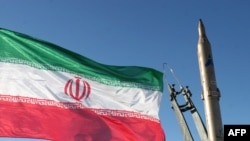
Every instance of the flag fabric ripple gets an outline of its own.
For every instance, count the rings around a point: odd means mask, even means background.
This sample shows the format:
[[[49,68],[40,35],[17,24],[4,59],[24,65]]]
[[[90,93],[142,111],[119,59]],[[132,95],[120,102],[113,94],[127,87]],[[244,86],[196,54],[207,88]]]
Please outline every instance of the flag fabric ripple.
[[[1,28],[0,31],[0,114],[0,136],[5,137],[30,138],[46,139],[57,141],[162,141],[166,139],[162,129],[158,113],[163,89],[162,73],[151,68],[132,66],[114,66],[102,64],[70,51],[51,43],[20,33]]]

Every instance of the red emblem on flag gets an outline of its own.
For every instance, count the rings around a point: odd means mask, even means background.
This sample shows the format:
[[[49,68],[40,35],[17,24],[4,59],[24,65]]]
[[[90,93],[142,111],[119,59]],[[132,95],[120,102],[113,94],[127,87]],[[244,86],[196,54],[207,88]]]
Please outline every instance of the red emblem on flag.
[[[66,94],[70,96],[76,100],[80,101],[83,98],[88,98],[89,95],[91,91],[91,88],[88,82],[85,81],[79,77],[75,77],[75,78],[68,80],[64,88],[65,95]]]

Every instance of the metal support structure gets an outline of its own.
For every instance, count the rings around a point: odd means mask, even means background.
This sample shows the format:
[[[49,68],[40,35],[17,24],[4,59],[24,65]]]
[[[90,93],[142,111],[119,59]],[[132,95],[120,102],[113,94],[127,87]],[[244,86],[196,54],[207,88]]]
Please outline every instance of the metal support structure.
[[[188,126],[185,119],[184,115],[181,113],[183,112],[180,107],[177,101],[176,96],[180,93],[175,91],[174,85],[169,85],[168,83],[168,88],[170,95],[171,104],[172,108],[173,109],[175,113],[182,133],[185,141],[193,141],[193,138]]]
[[[180,90],[181,91],[176,91],[174,87],[175,86],[174,84],[172,85],[168,84],[168,90],[170,94],[170,99],[172,108],[174,111],[176,115],[178,121],[185,141],[192,141],[194,140],[191,133],[187,123],[183,114],[183,112],[190,110],[192,116],[195,123],[196,128],[200,137],[201,141],[206,141],[208,140],[207,131],[201,118],[196,108],[191,99],[192,94],[188,87],[183,88],[181,85]],[[178,94],[182,94],[184,98],[186,103],[182,105],[179,105],[177,100],[176,98]]]

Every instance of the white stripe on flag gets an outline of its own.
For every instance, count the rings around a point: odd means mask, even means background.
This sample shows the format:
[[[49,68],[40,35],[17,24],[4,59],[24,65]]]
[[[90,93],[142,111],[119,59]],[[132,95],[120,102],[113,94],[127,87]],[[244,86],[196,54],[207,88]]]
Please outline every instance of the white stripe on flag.
[[[1,75],[2,79],[0,81],[1,86],[0,89],[0,94],[5,96],[7,95],[15,97],[16,100],[18,98],[14,96],[20,96],[24,98],[39,99],[39,100],[43,99],[51,102],[52,104],[54,100],[58,106],[58,103],[81,103],[82,107],[78,106],[81,108],[87,107],[88,108],[92,108],[96,112],[100,112],[95,109],[103,109],[118,110],[134,112],[138,112],[143,115],[150,116],[154,118],[159,119],[158,114],[160,100],[161,92],[157,91],[153,91],[137,88],[121,87],[105,85],[85,78],[81,78],[77,79],[75,75],[63,72],[43,70],[37,69],[26,65],[6,63],[0,63]],[[79,98],[82,93],[85,93],[85,97],[79,100],[74,99],[72,95]],[[90,91],[89,96],[86,98],[86,95],[88,90]],[[84,82],[89,83],[84,85]]]

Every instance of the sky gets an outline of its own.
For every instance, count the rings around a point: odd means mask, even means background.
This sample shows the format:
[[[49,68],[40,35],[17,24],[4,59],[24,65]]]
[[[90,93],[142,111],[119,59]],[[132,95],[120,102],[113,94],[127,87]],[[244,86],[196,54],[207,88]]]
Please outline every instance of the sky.
[[[148,67],[163,71],[163,63],[168,63],[171,67],[183,85],[188,85],[192,93],[192,99],[200,114],[205,123],[204,106],[201,97],[202,86],[201,86],[197,54],[198,30],[198,22],[201,17],[205,26],[207,35],[212,47],[217,84],[221,92],[220,106],[223,124],[250,124],[250,113],[248,109],[250,106],[250,93],[249,89],[250,71],[250,45],[248,44],[250,40],[250,1],[245,0],[197,1],[193,0],[189,1],[157,0],[45,0],[39,1],[29,0],[1,0],[0,17],[0,27],[5,28],[30,35],[53,43],[104,64],[124,66],[141,66]],[[162,127],[166,136],[166,141],[179,141],[184,140],[174,112],[171,108],[169,94],[165,86],[159,112]],[[189,111],[185,114],[192,133],[195,140],[200,140]],[[41,141],[43,140],[8,138],[0,138],[0,141]],[[170,83],[177,83],[171,77],[170,73],[166,73]]]

